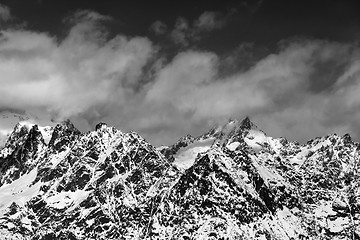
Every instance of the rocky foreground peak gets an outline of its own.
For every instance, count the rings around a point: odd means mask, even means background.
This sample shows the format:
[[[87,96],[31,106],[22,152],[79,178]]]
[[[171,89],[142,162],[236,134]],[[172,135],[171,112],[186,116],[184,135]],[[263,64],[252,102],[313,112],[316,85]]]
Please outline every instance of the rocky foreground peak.
[[[173,145],[157,149],[135,132],[124,132],[100,122],[92,132],[82,133],[68,120],[50,129],[41,128],[36,125],[17,125],[0,154],[0,239],[46,240],[51,239],[246,239],[360,239],[360,179],[359,144],[352,141],[350,135],[330,135],[313,139],[304,144],[268,136],[247,118],[240,120],[232,120],[197,137],[187,135]]]
[[[253,128],[257,128],[255,124],[252,122],[251,121],[249,117],[248,116],[246,117],[242,120],[240,124],[243,129],[245,129],[249,130]]]

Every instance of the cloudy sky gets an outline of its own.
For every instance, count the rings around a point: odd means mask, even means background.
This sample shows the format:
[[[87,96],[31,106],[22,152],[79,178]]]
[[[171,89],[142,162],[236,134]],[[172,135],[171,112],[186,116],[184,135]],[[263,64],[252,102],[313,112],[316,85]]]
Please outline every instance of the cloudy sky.
[[[286,137],[292,140],[304,141],[310,138],[335,132],[339,134],[350,132],[354,139],[360,140],[360,6],[354,1],[284,1],[280,0],[238,1],[130,1],[100,1],[0,0],[0,109],[24,110],[44,115],[57,120],[69,118],[83,131],[92,129],[97,122],[104,121],[125,131],[135,130],[155,145],[172,143],[185,134],[199,135],[215,124],[231,118],[241,118],[248,116],[269,135]]]

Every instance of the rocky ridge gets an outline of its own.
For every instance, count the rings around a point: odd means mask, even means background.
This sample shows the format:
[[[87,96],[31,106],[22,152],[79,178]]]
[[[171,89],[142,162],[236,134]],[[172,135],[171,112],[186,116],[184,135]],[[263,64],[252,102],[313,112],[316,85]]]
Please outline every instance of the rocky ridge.
[[[340,136],[330,135],[313,139],[304,144],[268,136],[251,122],[249,118],[241,120],[230,120],[227,124],[213,128],[208,132],[198,137],[186,136],[173,145],[157,149],[135,132],[126,133],[100,122],[94,131],[85,133],[78,131],[71,122],[66,121],[51,129],[51,138],[45,137],[46,133],[36,125],[27,126],[17,125],[0,152],[0,239],[29,239],[33,240],[60,239],[290,239],[360,239],[359,143],[353,142],[349,135]]]

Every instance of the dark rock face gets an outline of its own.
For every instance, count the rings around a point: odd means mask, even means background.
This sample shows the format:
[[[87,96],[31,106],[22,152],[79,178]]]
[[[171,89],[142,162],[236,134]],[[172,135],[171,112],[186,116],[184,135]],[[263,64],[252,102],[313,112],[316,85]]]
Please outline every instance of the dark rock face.
[[[26,127],[21,127],[19,131],[14,130],[14,131],[7,143],[8,146],[12,141],[16,147],[8,152],[8,154],[4,154],[0,155],[0,177],[0,186],[6,183],[10,183],[15,180],[19,178],[23,174],[28,172],[35,167],[39,158],[41,154],[41,150],[45,147],[45,144],[41,133],[36,125],[34,125],[29,132],[26,131]]]
[[[246,175],[241,169],[236,167],[236,163],[222,152],[210,152],[196,161],[196,163],[184,173],[164,197],[159,207],[162,211],[155,215],[162,226],[173,228],[176,233],[173,238],[181,238],[184,232],[192,233],[194,237],[203,234],[199,231],[203,226],[201,219],[213,218],[216,219],[226,219],[240,225],[250,223],[264,216],[268,211],[263,201],[256,195],[249,191],[246,184],[233,172],[234,170],[217,159],[219,153],[229,165],[237,169],[238,173]],[[228,230],[227,222],[219,222],[217,225],[218,230],[206,233],[210,238],[212,234],[225,237]],[[190,226],[187,226],[182,223],[185,215]]]
[[[199,137],[185,136],[175,144],[159,151],[134,132],[124,133],[103,123],[98,124],[93,132],[81,133],[68,121],[55,126],[50,142],[46,145],[37,125],[30,127],[17,126],[0,154],[0,235],[3,239],[158,239],[357,239],[360,234],[360,219],[359,144],[352,141],[349,135],[341,137],[334,135],[314,139],[303,145],[282,138],[276,139],[267,136],[252,123],[248,117],[242,121],[232,120],[224,126],[220,126]],[[175,164],[178,152],[186,150],[190,152],[195,148],[204,147],[204,142],[211,144],[195,156],[188,168],[179,171]]]
[[[57,125],[54,130],[51,138],[49,144],[49,146],[58,151],[64,146],[66,146],[73,142],[81,133],[78,129],[76,129],[74,125],[68,120],[65,121]]]

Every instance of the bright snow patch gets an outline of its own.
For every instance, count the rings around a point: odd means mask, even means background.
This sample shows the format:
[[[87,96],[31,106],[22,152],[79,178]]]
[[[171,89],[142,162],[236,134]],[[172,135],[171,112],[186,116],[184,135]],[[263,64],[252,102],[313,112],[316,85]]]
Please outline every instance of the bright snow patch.
[[[182,149],[174,156],[175,160],[173,164],[180,169],[185,170],[191,167],[195,161],[196,158],[199,153],[207,152],[205,151],[209,150],[215,139],[216,138],[208,138],[210,139],[201,140],[197,141]]]
[[[75,207],[79,204],[84,200],[85,200],[91,191],[78,190],[74,192],[68,191],[70,192],[62,192],[55,195],[47,198],[46,201],[49,206],[55,208],[59,209],[63,209],[72,205],[74,207]]]
[[[283,177],[280,175],[275,171],[273,171],[265,166],[259,163],[257,158],[253,156],[249,156],[252,158],[252,162],[257,171],[264,180],[264,183],[269,186],[269,184],[273,184],[285,186],[288,185]]]
[[[38,194],[41,183],[39,182],[34,185],[30,186],[30,185],[35,179],[37,175],[37,169],[34,169],[28,173],[22,176],[18,179],[9,184],[3,185],[0,189],[0,217],[4,214],[7,208],[14,202],[19,205],[22,206],[30,199]]]
[[[229,144],[228,143],[226,147],[230,150],[233,151],[237,150],[235,149],[241,144],[238,142],[233,142]]]
[[[46,127],[39,127],[39,129],[43,137],[45,144],[48,144],[50,141],[52,136],[53,130],[53,128],[49,126],[44,126]]]
[[[244,139],[244,140],[248,146],[252,148],[253,150],[258,151],[262,149],[265,144],[269,146],[273,150],[277,153],[279,153],[280,149],[282,146],[279,139],[275,139],[271,137],[266,136],[266,135],[263,131],[251,129],[248,133]]]
[[[20,123],[19,121],[19,125],[22,127],[26,127],[29,131],[35,124],[33,122],[29,121],[21,121]]]
[[[255,130],[249,130],[249,132],[244,139],[244,140],[247,144],[249,146],[255,150],[259,150],[262,148],[262,144],[267,141],[267,137],[263,132]]]
[[[328,227],[330,231],[330,232],[337,233],[342,232],[350,223],[350,219],[347,217],[339,217],[332,221],[329,218],[327,221]]]
[[[67,156],[70,151],[70,148],[65,149],[67,150],[61,152],[54,155],[50,158],[50,163],[51,163],[53,168],[54,168]]]
[[[321,203],[315,210],[314,208],[314,213],[315,217],[320,218],[325,218],[329,216],[334,216],[337,214],[332,208],[332,204],[330,202],[322,201],[321,199],[320,203]]]

